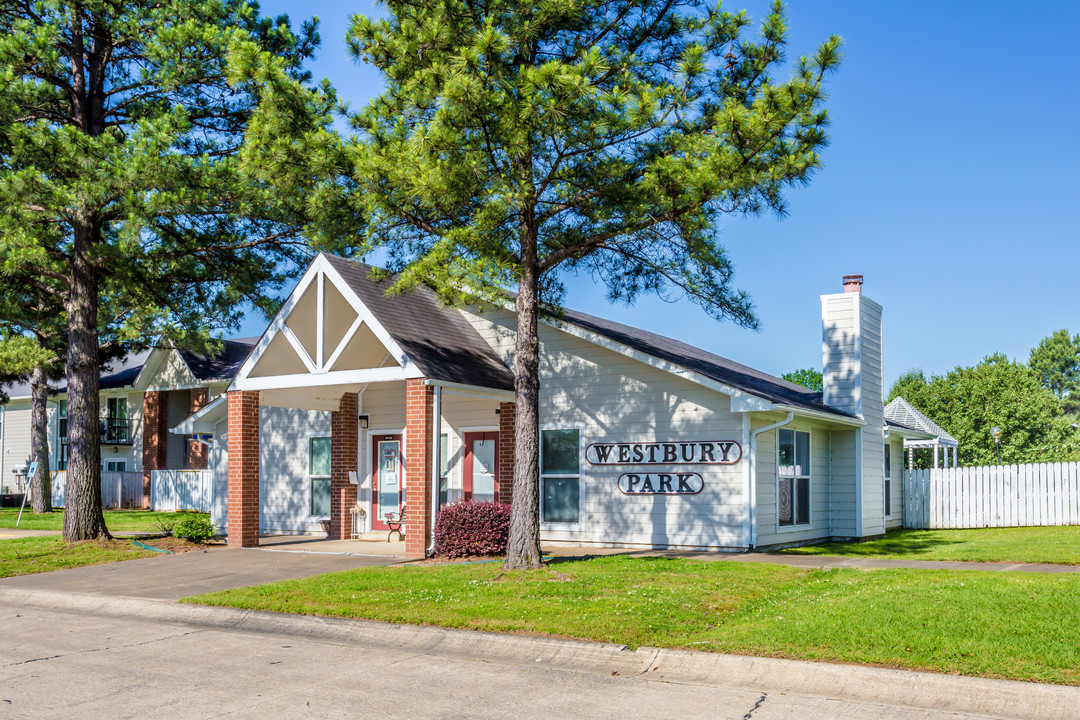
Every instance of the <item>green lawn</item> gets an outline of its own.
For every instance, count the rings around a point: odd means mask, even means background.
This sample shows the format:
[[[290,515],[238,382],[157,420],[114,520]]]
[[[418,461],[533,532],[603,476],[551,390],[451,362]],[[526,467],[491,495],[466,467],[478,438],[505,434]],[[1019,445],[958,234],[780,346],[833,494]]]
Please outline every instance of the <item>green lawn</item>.
[[[784,554],[820,555],[856,557],[870,557],[932,560],[1080,564],[1080,526],[1059,527],[991,528],[963,530],[904,530],[890,531],[885,538],[861,542],[833,543],[784,550]]]
[[[67,545],[59,536],[46,536],[12,539],[0,541],[0,578],[44,572],[88,565],[94,565],[138,558],[154,556],[155,552],[141,549],[133,545],[130,540],[90,541]]]
[[[542,570],[502,575],[499,564],[422,565],[369,568],[187,598],[186,602],[285,612],[359,618],[470,629],[555,635],[638,646],[665,646],[754,655],[865,663],[994,677],[1080,685],[1080,575],[915,570],[825,571],[759,564],[613,556],[583,561],[561,562]]]
[[[130,531],[160,532],[161,528],[160,523],[165,522],[171,525],[182,515],[174,512],[158,512],[146,510],[106,510],[104,514],[107,526],[111,532]],[[24,512],[18,528],[36,530],[63,530],[63,509],[46,514],[34,515],[28,508]],[[19,508],[0,508],[0,528],[15,528],[19,513]]]

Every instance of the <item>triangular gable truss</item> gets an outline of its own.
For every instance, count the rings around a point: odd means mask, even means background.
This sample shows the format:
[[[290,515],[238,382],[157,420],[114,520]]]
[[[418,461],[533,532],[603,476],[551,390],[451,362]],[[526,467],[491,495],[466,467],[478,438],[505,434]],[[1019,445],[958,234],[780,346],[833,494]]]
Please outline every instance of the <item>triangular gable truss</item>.
[[[348,285],[321,252],[308,268],[239,371],[231,386],[232,390],[262,390],[371,383],[422,377],[422,373]],[[266,373],[259,371],[260,363],[273,345],[279,353],[283,339],[304,369],[294,363],[286,371]],[[372,367],[340,368],[344,357],[357,362],[360,357]],[[380,347],[376,349],[371,341],[376,341]],[[362,350],[357,345],[367,342]]]

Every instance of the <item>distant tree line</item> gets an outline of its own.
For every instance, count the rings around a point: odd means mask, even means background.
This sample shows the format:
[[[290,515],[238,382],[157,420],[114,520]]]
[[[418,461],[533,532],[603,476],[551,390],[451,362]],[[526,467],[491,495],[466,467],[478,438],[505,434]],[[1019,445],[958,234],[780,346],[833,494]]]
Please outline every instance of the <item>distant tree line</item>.
[[[900,376],[892,386],[886,402],[901,396],[958,440],[960,464],[966,466],[996,464],[997,457],[992,428],[1001,427],[1000,449],[1004,464],[1080,461],[1080,334],[1073,335],[1063,328],[1043,339],[1032,349],[1027,363],[1012,361],[1000,353],[991,354],[973,367],[957,367],[943,375],[927,375],[920,369],[912,369]],[[783,375],[784,379],[814,390],[822,390],[821,373],[811,369],[802,369]],[[915,463],[918,468],[933,465],[930,450],[916,451]]]

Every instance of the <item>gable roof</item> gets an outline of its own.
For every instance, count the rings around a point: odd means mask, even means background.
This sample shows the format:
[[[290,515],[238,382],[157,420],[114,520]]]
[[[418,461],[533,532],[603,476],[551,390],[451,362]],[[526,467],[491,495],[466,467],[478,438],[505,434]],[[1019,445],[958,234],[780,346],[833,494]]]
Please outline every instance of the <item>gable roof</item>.
[[[958,444],[957,440],[923,413],[914,407],[902,397],[898,396],[885,407],[885,417],[888,422],[927,433],[949,444]]]
[[[414,364],[430,379],[500,390],[514,390],[514,375],[465,318],[456,310],[441,303],[430,289],[422,287],[410,292],[392,296],[385,295],[393,280],[378,282],[372,278],[373,266],[330,255],[323,255],[329,263]]]
[[[99,382],[101,390],[121,389],[132,386],[153,349],[146,349],[129,355],[122,358],[109,361],[102,367]],[[5,384],[3,388],[10,399],[31,398],[31,390],[29,381]],[[56,394],[66,392],[66,383],[61,379],[56,384],[51,386],[51,393]]]
[[[790,382],[674,339],[574,310],[565,309],[556,318],[653,357],[679,366],[721,383],[774,403],[804,410],[850,418],[857,416],[824,404],[821,393]]]
[[[259,338],[238,338],[229,340],[222,340],[223,346],[217,353],[210,355],[199,353],[184,349],[177,349],[178,353],[194,377],[200,381],[228,381],[233,378],[254,347]]]

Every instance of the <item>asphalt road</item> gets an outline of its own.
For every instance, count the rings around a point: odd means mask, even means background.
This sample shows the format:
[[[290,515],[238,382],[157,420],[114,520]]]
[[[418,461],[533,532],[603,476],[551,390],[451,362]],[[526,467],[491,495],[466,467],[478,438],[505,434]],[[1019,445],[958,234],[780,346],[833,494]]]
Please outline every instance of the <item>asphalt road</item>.
[[[696,681],[657,681],[644,675],[622,676],[608,671],[561,669],[499,659],[496,653],[440,654],[438,648],[367,646],[312,638],[296,633],[259,633],[111,615],[88,614],[17,606],[8,601],[0,602],[0,718],[259,718],[590,718],[723,718],[761,720],[799,718],[867,718],[880,719],[988,717],[854,700],[822,694],[798,694]]]

